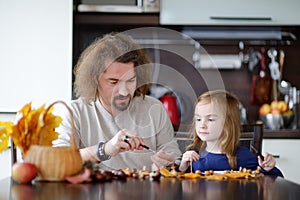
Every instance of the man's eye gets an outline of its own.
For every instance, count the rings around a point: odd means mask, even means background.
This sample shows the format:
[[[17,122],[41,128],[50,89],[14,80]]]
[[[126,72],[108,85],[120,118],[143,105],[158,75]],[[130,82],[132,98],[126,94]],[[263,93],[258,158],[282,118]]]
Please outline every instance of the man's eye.
[[[114,85],[118,83],[118,81],[109,81],[109,84]]]
[[[136,78],[131,78],[133,79],[128,80],[128,82],[135,82],[136,80]]]

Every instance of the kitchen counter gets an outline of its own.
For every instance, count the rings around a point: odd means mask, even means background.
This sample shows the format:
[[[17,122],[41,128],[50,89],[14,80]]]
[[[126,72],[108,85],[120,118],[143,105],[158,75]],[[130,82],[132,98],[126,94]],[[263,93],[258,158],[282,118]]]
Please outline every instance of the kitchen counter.
[[[289,129],[275,130],[271,130],[265,129],[264,131],[263,138],[266,139],[300,139],[300,131],[299,129],[293,130]]]

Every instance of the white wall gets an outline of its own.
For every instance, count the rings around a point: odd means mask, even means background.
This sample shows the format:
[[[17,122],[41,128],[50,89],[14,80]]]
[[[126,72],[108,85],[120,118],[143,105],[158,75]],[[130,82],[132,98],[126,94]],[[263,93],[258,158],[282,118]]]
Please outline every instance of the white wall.
[[[27,102],[33,102],[33,107],[37,108],[43,104],[51,103],[56,100],[62,100],[67,101],[71,100],[72,94],[72,12],[73,4],[72,0],[4,0],[0,0],[0,92],[0,121],[10,121],[14,119],[14,114],[7,114],[7,112],[16,112],[22,108]],[[10,149],[0,154],[0,179],[10,176],[11,167],[10,154]]]
[[[0,0],[0,25],[1,29],[0,34],[0,89],[1,93],[0,104],[0,112],[16,112],[24,105],[29,102],[33,102],[34,105],[39,106],[45,103],[60,99],[63,100],[70,100],[72,96],[72,0],[7,0]]]

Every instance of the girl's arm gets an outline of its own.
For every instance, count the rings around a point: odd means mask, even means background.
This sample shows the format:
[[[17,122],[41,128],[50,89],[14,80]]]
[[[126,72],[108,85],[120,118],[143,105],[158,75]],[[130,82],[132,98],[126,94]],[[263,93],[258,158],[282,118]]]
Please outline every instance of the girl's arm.
[[[183,172],[185,172],[187,170],[191,163],[199,159],[200,158],[199,154],[194,151],[186,151],[183,155],[179,166],[179,170]]]
[[[259,156],[258,155],[258,160],[260,167],[261,165],[262,170],[261,170],[263,174],[268,175],[272,175],[284,177],[282,173],[279,169],[275,167],[276,163],[276,161],[274,157],[270,154],[269,153],[265,153],[264,155],[264,159],[263,159]]]

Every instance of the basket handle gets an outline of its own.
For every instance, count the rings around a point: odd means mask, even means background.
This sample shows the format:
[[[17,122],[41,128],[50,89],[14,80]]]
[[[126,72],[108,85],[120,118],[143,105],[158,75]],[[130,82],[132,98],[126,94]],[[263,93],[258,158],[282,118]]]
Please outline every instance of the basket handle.
[[[59,100],[57,101],[56,101],[50,104],[47,109],[46,109],[44,114],[43,117],[43,123],[45,120],[45,116],[46,118],[47,114],[51,107],[53,107],[55,104],[60,103],[64,105],[67,109],[70,115],[71,123],[71,134],[70,143],[71,147],[76,148],[77,148],[75,140],[75,128],[73,114],[71,109],[70,108],[64,101]],[[40,141],[39,141],[41,145],[41,143],[42,137],[40,137]]]

